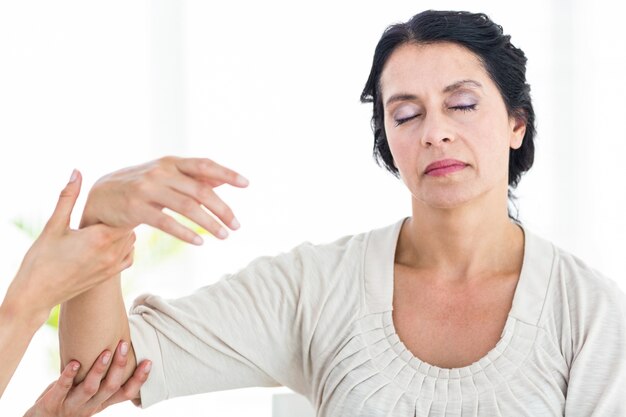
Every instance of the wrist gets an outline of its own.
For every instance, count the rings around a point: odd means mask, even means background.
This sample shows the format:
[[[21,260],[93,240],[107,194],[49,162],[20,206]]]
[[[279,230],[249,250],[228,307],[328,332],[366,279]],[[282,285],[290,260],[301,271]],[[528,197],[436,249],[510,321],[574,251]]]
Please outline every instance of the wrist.
[[[45,323],[49,316],[51,309],[37,309],[30,306],[24,300],[20,300],[19,297],[13,297],[11,290],[10,288],[1,305],[0,303],[0,323],[3,323],[3,326],[7,324],[25,331],[32,335]]]
[[[3,302],[0,307],[0,314],[14,322],[18,323],[28,329],[35,331],[45,323],[48,318],[53,306],[42,305],[42,301],[43,297],[37,291],[33,291],[33,284],[29,279],[29,269],[22,266],[8,288]]]

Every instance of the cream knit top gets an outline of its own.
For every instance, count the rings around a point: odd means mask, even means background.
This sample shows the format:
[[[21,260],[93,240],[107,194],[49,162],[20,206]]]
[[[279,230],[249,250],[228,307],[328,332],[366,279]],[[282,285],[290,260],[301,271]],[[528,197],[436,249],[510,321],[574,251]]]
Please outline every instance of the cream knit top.
[[[139,297],[130,311],[131,337],[138,360],[152,359],[153,371],[140,393],[143,407],[171,397],[243,387],[284,385],[306,396],[317,410],[318,417],[381,416],[415,417],[438,416],[533,416],[626,416],[626,298],[617,285],[569,254],[525,229],[524,259],[511,310],[498,343],[483,359],[462,368],[444,369],[425,363],[408,351],[396,333],[392,319],[393,279],[395,249],[402,220],[390,226],[342,239],[327,245],[302,244],[286,254],[258,259],[240,271],[175,301],[149,295]]]

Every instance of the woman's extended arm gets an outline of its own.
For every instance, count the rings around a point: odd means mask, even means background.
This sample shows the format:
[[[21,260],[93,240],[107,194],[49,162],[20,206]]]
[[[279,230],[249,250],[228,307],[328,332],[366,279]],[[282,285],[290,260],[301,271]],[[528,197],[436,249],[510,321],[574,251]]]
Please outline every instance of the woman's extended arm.
[[[238,174],[207,159],[166,157],[145,164],[120,170],[101,178],[94,186],[89,195],[81,223],[83,227],[101,223],[114,227],[131,229],[142,223],[154,226],[187,242],[197,244],[202,244],[201,237],[161,211],[167,208],[188,218],[220,238],[225,238],[228,234],[222,226],[205,208],[216,216],[222,223],[234,230],[239,228],[231,210],[212,190],[219,185],[228,184],[239,187],[247,187],[247,181]],[[102,349],[112,349],[119,339],[129,340],[130,332],[118,276],[64,303],[61,310],[60,331],[61,358],[64,365],[73,359],[83,363],[92,363]],[[130,376],[136,364],[134,352],[131,347],[125,377]],[[84,376],[84,371],[78,375],[78,381]]]
[[[134,242],[134,234],[126,229],[116,229],[102,225],[93,226],[78,231],[69,229],[70,216],[80,190],[81,178],[79,171],[75,171],[68,184],[62,192],[54,212],[41,234],[26,254],[18,272],[11,284],[0,307],[0,355],[2,362],[0,369],[0,396],[1,396],[35,332],[44,323],[53,307],[118,273],[132,264],[132,250]]]

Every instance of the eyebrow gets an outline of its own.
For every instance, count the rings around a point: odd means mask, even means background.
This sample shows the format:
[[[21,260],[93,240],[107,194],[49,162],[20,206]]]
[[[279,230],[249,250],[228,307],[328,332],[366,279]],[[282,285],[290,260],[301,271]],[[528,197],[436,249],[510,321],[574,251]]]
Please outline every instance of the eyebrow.
[[[482,84],[477,81],[469,79],[461,80],[447,86],[443,89],[443,93],[448,93],[459,89],[465,87],[469,87],[482,88]],[[393,95],[386,101],[385,106],[395,102],[402,101],[414,100],[418,98],[416,95],[403,93]]]

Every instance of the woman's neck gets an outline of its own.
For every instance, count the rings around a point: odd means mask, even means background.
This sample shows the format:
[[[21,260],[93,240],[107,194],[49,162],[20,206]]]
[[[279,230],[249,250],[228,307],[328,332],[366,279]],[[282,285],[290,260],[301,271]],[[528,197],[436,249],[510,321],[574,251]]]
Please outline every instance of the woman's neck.
[[[509,219],[506,209],[506,204],[481,204],[477,202],[450,209],[432,208],[419,201],[413,200],[413,216],[404,223],[400,234],[395,262],[417,269],[429,271],[438,280],[449,282],[467,282],[496,275],[513,273],[520,269],[523,256],[524,239],[523,230]]]

